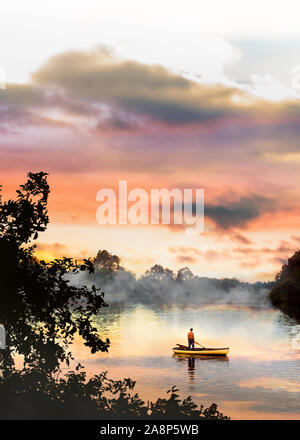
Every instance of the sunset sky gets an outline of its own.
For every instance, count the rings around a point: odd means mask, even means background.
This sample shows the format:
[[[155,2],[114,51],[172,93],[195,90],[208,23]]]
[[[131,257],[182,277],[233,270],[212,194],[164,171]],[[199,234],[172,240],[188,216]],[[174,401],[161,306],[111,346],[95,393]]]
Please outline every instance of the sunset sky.
[[[300,172],[300,35],[298,2],[292,0],[265,2],[174,0],[159,1],[83,0],[64,1],[2,0],[0,19],[0,65],[6,70],[6,89],[0,89],[0,166],[4,197],[13,197],[18,185],[24,182],[28,171],[48,171],[51,190],[49,205],[50,224],[48,230],[39,236],[37,255],[48,259],[65,255],[78,258],[92,256],[101,248],[120,256],[124,266],[138,274],[157,262],[174,270],[187,265],[198,276],[237,277],[243,280],[271,280],[284,262],[300,245]],[[119,180],[127,180],[129,188],[142,188],[149,191],[153,188],[205,188],[205,232],[198,236],[187,236],[183,227],[155,225],[99,225],[96,220],[96,192],[103,187],[117,189]]]

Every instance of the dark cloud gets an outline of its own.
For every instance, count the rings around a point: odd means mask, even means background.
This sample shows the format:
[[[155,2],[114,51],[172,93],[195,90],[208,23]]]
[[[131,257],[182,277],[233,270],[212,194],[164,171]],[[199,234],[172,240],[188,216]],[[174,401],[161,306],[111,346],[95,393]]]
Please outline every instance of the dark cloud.
[[[123,61],[116,58],[108,49],[102,47],[98,49],[87,51],[74,50],[56,55],[50,58],[42,67],[32,74],[33,81],[38,84],[56,87],[61,87],[62,89],[82,98],[99,99],[115,97],[144,91],[161,92],[167,90],[185,90],[190,88],[191,82],[179,75],[172,74],[166,69],[161,66],[150,66],[132,61]]]
[[[243,227],[253,220],[268,212],[273,212],[275,208],[273,200],[264,196],[253,194],[254,195],[245,196],[240,198],[236,201],[227,202],[214,205],[210,204],[205,204],[205,217],[212,219],[217,226],[222,229],[226,229]]]
[[[47,126],[59,128],[72,128],[73,126],[63,120],[51,118],[46,116],[40,115],[33,111],[29,108],[11,107],[5,107],[0,105],[0,127],[6,134],[13,133],[18,133],[16,127],[20,128],[25,128],[31,126],[39,127],[42,126]]]
[[[95,130],[100,132],[109,130],[114,131],[130,131],[137,130],[141,125],[140,121],[136,118],[130,117],[130,115],[111,110],[108,114],[96,122]]]
[[[148,120],[163,122],[171,126],[183,124],[208,124],[208,122],[230,120],[235,127],[218,131],[222,144],[229,142],[231,146],[243,137],[254,141],[258,138],[268,139],[275,130],[279,131],[278,135],[298,136],[300,109],[299,102],[294,100],[278,103],[267,102],[262,99],[256,98],[237,88],[216,84],[209,85],[190,80],[172,72],[159,65],[148,65],[132,61],[118,59],[107,47],[101,47],[91,50],[74,50],[58,54],[48,59],[48,61],[32,74],[31,84],[8,84],[6,90],[1,93],[0,105],[16,108],[25,107],[27,112],[33,110],[39,115],[41,109],[45,111],[53,109],[77,115],[88,119],[92,117],[94,121],[88,121],[89,128],[99,125],[100,129],[132,130],[140,126],[128,121],[124,113],[130,117],[143,117],[143,124]],[[117,113],[123,112],[123,118],[106,118],[106,111],[108,110]],[[283,126],[278,128],[278,117],[284,118],[284,115],[295,119],[283,121]],[[216,132],[214,142],[218,141]],[[28,122],[34,124],[34,118]]]
[[[286,241],[282,240],[279,245],[275,248],[271,248],[267,247],[259,248],[247,247],[235,248],[233,251],[238,254],[250,256],[256,259],[261,255],[270,255],[269,261],[276,264],[285,262],[287,258],[291,255],[297,250],[297,246],[293,245],[293,244]]]
[[[54,93],[64,93],[73,98],[93,102],[107,103],[112,106],[116,105],[133,113],[146,115],[154,119],[174,124],[201,122],[237,113],[236,107],[231,100],[232,96],[243,94],[239,90],[219,85],[209,86],[201,85],[169,71],[161,66],[145,65],[131,61],[123,61],[116,58],[106,49],[101,48],[97,50],[85,51],[71,51],[54,56],[32,75],[33,82],[41,87],[46,87]]]
[[[250,245],[254,243],[247,237],[246,236],[239,233],[233,233],[231,236],[232,239],[240,243],[241,244]]]
[[[94,108],[91,104],[69,99],[68,97],[61,94],[57,94],[49,93],[42,88],[28,84],[8,84],[6,89],[0,92],[0,123],[2,127],[7,129],[7,132],[12,132],[16,126],[44,126],[48,125],[60,127],[70,127],[73,125],[66,122],[61,118],[54,118],[48,115],[48,110],[62,110],[66,113],[72,114],[89,116],[99,114],[99,110]]]
[[[38,105],[42,105],[43,99],[43,91],[33,85],[13,84],[8,84],[6,88],[0,92],[0,124],[2,128],[7,130],[7,132],[11,132],[13,126],[18,125],[22,126],[27,125],[40,125],[40,117],[31,110]]]
[[[183,255],[178,255],[177,257],[176,255],[176,260],[180,263],[193,263],[197,262],[197,259],[195,257]]]
[[[247,226],[252,221],[267,213],[275,212],[276,208],[275,200],[258,194],[249,194],[235,199],[231,194],[228,197],[218,203],[204,203],[204,218],[212,220],[221,233],[228,232],[234,241],[249,245],[252,242],[247,238],[235,230]],[[176,207],[172,200],[170,205],[173,217],[174,210],[182,210],[184,215],[184,204],[180,204]],[[192,208],[192,212],[195,217],[196,214],[196,203],[193,201]],[[173,228],[173,223],[169,226]],[[186,203],[185,205],[186,209],[188,207]]]
[[[180,124],[198,122],[204,122],[213,119],[220,118],[226,114],[225,109],[220,109],[216,108],[212,109],[201,107],[195,103],[180,100],[175,97],[167,98],[169,97],[150,97],[137,98],[129,97],[127,98],[122,98],[120,101],[127,109],[133,111],[148,115],[157,120],[160,120],[172,124]]]
[[[34,85],[28,84],[14,84],[10,83],[12,84],[7,84],[6,89],[1,90],[0,99],[0,105],[11,107],[9,106],[16,106],[20,107],[25,106],[39,106],[43,104],[45,97],[43,89]]]

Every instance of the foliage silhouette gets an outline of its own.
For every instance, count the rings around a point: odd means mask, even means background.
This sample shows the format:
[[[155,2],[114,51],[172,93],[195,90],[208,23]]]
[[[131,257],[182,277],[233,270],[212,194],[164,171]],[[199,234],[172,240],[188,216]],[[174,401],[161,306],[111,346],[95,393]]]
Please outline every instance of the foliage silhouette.
[[[106,304],[104,300],[104,293],[93,285],[89,288],[85,286],[79,287],[69,284],[66,274],[83,272],[94,273],[94,266],[104,259],[108,263],[101,268],[107,270],[120,270],[120,261],[107,254],[98,255],[93,262],[89,259],[79,263],[70,258],[57,259],[51,262],[39,261],[34,256],[35,245],[30,243],[38,238],[39,233],[46,230],[49,220],[47,212],[47,205],[49,190],[46,173],[28,173],[28,180],[17,192],[16,200],[0,201],[0,275],[1,279],[0,304],[0,324],[4,325],[6,332],[7,347],[0,351],[0,392],[1,418],[45,419],[58,418],[116,418],[157,417],[180,418],[192,417],[226,419],[217,409],[215,404],[205,410],[198,409],[190,397],[182,401],[178,397],[176,388],[170,389],[170,397],[145,404],[136,393],[130,394],[136,383],[130,379],[115,381],[108,379],[105,372],[88,379],[80,364],[61,378],[63,363],[70,367],[70,362],[74,360],[70,350],[75,334],[79,334],[92,353],[99,351],[108,351],[109,340],[102,341],[92,320]],[[16,359],[20,355],[23,359],[23,369],[17,369]]]
[[[14,372],[0,385],[1,419],[100,419],[135,419],[139,418],[146,419],[211,419],[228,420],[229,418],[218,411],[216,403],[205,409],[201,405],[199,409],[190,396],[183,400],[180,400],[175,387],[168,391],[170,398],[160,398],[155,402],[144,402],[137,393],[132,393],[136,383],[129,378],[121,380],[112,380],[107,377],[106,371],[87,380],[85,371],[70,371],[62,378],[56,377],[42,370],[34,369],[23,370],[22,372]],[[83,367],[77,367],[78,370]]]
[[[28,180],[17,192],[17,199],[6,202],[0,201],[0,278],[2,282],[0,301],[0,323],[5,326],[7,337],[7,347],[2,358],[2,368],[6,368],[13,364],[13,355],[20,354],[24,356],[25,363],[33,366],[39,363],[46,369],[54,370],[59,368],[59,363],[65,361],[69,363],[72,358],[71,352],[67,350],[77,332],[84,340],[84,344],[91,348],[92,352],[108,350],[109,340],[102,341],[92,321],[93,317],[106,305],[103,298],[104,294],[99,292],[94,286],[90,289],[84,286],[80,288],[71,286],[64,276],[66,273],[84,271],[93,272],[94,268],[90,260],[85,260],[81,265],[70,258],[57,259],[50,263],[39,261],[34,257],[34,245],[24,247],[29,241],[37,239],[39,233],[45,230],[49,221],[47,213],[47,205],[49,190],[46,173],[40,173],[29,173]]]
[[[289,316],[298,320],[300,320],[300,251],[297,251],[292,257],[288,259],[287,263],[283,265],[281,271],[276,275],[275,284],[270,293],[270,299],[273,305]]]

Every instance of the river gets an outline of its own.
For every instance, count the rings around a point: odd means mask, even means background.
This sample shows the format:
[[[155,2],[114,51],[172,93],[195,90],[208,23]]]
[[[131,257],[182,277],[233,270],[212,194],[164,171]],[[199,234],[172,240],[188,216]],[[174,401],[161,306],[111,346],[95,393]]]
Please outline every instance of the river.
[[[109,377],[116,379],[130,377],[137,381],[136,390],[145,401],[167,396],[166,392],[173,385],[179,387],[181,398],[191,395],[197,404],[201,403],[207,406],[213,402],[217,403],[220,411],[234,419],[300,419],[300,341],[300,327],[285,317],[279,311],[244,306],[214,305],[199,307],[165,306],[113,306],[103,310],[96,321],[103,337],[110,337],[111,347],[108,354],[102,353],[91,355],[78,339],[74,343],[74,355],[86,368],[89,374],[96,374],[105,370],[109,370]],[[200,358],[192,359],[174,356],[172,350],[176,343],[186,344],[186,334],[190,327],[194,328],[196,340],[207,347],[230,347],[229,355],[224,358]]]

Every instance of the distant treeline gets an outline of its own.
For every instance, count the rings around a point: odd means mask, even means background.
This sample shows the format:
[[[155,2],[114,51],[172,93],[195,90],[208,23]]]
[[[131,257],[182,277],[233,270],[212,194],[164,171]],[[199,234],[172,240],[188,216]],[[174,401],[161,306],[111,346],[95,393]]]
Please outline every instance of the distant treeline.
[[[176,273],[169,269],[157,264],[152,267],[138,278],[131,272],[122,267],[119,257],[111,254],[105,250],[100,250],[92,261],[95,268],[94,273],[90,274],[86,273],[70,277],[72,284],[82,284],[90,286],[93,284],[104,291],[108,302],[126,302],[150,304],[169,304],[174,303],[187,304],[219,303],[257,305],[266,306],[270,305],[268,298],[268,293],[273,286],[273,282],[266,282],[246,283],[234,278],[225,278],[221,279],[202,277],[193,274],[188,267],[183,267]]]

